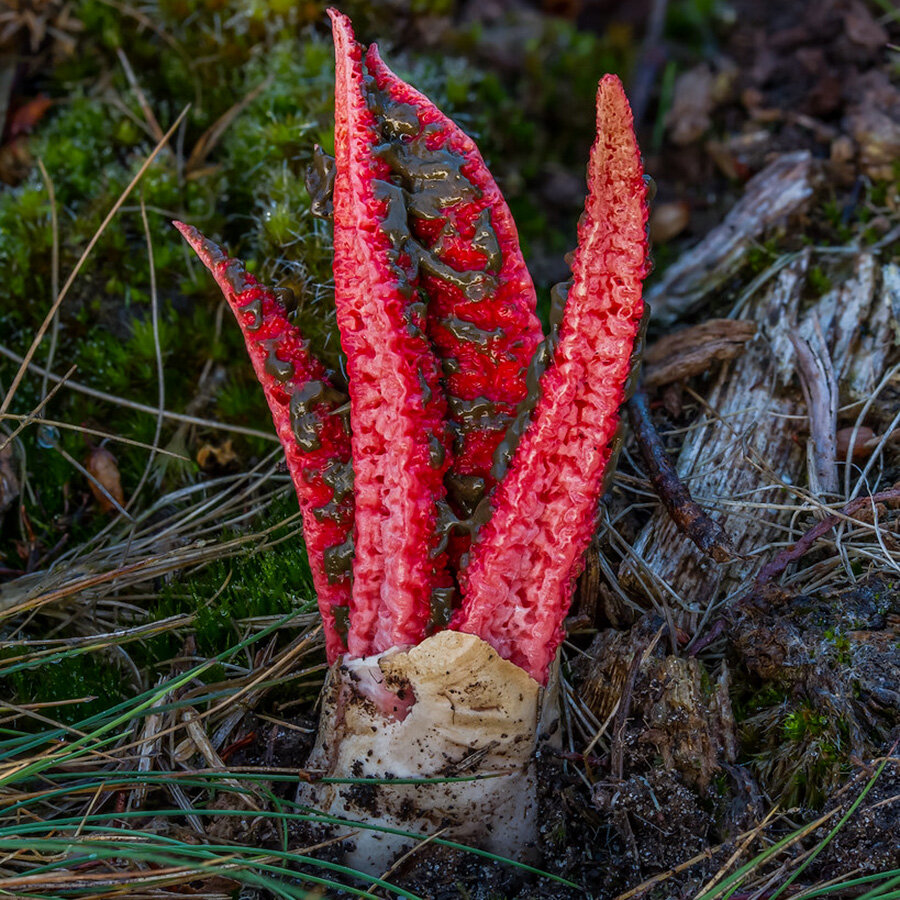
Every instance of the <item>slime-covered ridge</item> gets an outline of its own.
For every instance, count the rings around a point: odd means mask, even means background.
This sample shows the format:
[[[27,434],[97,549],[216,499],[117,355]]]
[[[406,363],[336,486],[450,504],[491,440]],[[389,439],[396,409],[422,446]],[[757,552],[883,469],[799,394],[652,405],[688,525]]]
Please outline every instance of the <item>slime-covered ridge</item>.
[[[497,482],[491,472],[494,453],[526,393],[526,368],[543,335],[535,311],[535,290],[520,251],[512,215],[472,139],[422,94],[401,80],[385,65],[373,44],[365,55],[368,107],[374,114],[382,141],[375,153],[389,164],[389,185],[381,188],[388,200],[387,229],[400,229],[406,250],[419,269],[428,337],[441,364],[454,442],[452,459],[444,479],[450,503],[439,522],[455,569],[480,521],[472,515]],[[435,604],[435,619],[447,614]]]
[[[420,293],[420,266],[409,246],[405,209],[395,200],[401,189],[392,183],[390,165],[377,151],[382,142],[375,116],[368,107],[360,46],[355,42],[348,18],[331,10],[336,54],[336,106],[334,203],[335,287],[337,318],[346,355],[351,402],[351,425],[356,503],[355,551],[348,645],[351,656],[369,656],[395,646],[415,645],[424,638],[432,617],[431,592],[452,587],[445,544],[436,528],[446,491],[442,480],[450,464],[450,445],[440,367],[426,334],[425,299]]]

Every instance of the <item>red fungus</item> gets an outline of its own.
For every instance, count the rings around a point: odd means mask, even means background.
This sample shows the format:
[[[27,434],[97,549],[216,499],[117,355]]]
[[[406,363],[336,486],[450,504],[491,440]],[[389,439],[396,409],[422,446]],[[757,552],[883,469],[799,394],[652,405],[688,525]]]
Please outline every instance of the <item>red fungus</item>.
[[[388,70],[373,45],[364,54],[346,16],[331,10],[336,56],[334,223],[336,309],[350,382],[349,436],[320,366],[274,296],[189,226],[178,226],[216,277],[240,322],[258,376],[263,384],[300,498],[311,560],[326,627],[330,662],[343,650],[333,616],[349,605],[348,658],[363,657],[417,644],[453,619],[449,627],[478,636],[542,684],[563,636],[562,624],[595,518],[641,314],[641,283],[646,271],[646,189],[627,99],[615,75],[601,80],[597,100],[598,133],[588,168],[589,194],[579,228],[571,282],[558,293],[552,332],[543,343],[534,310],[534,290],[522,259],[512,217],[473,142],[428,100]],[[320,443],[299,448],[288,410],[302,396],[304,420]],[[329,472],[348,472],[352,455],[353,497],[335,493]],[[354,546],[352,589],[347,575],[336,578],[336,546],[347,565]],[[468,535],[476,535],[465,564]]]
[[[526,398],[526,368],[543,336],[535,311],[536,294],[520,250],[512,215],[472,139],[423,95],[397,77],[382,61],[374,44],[366,52],[365,63],[371,78],[369,95],[380,119],[384,143],[380,150],[407,196],[410,228],[417,242],[423,288],[428,297],[428,334],[443,365],[450,418],[458,437],[448,478],[449,498],[456,514],[467,518],[497,482],[492,474],[493,456],[520,402]]]
[[[356,486],[355,553],[348,647],[353,657],[378,653],[394,646],[414,645],[425,637],[431,614],[432,592],[451,588],[446,555],[438,531],[439,504],[447,493],[442,480],[449,463],[449,439],[439,367],[426,334],[418,262],[410,253],[406,206],[401,191],[391,182],[389,164],[375,152],[381,143],[374,115],[367,106],[360,46],[354,40],[349,19],[332,10],[336,55],[336,97],[334,213],[335,283],[337,318],[346,355],[351,402],[351,437]]]
[[[333,171],[336,310],[349,376],[350,428],[346,427],[326,378],[275,297],[193,228],[178,226],[219,282],[241,325],[257,375],[263,384],[303,509],[306,537],[332,664],[344,650],[334,612],[347,612],[347,651],[332,668],[324,693],[319,735],[307,765],[329,776],[299,795],[339,819],[360,819],[375,827],[353,831],[345,858],[368,872],[383,871],[406,844],[397,830],[428,831],[439,820],[459,839],[474,839],[493,852],[526,857],[536,844],[539,823],[535,750],[555,729],[554,689],[548,681],[578,571],[593,528],[641,315],[641,283],[646,271],[646,190],[628,102],[616,77],[601,80],[597,101],[598,133],[588,168],[589,194],[579,228],[571,283],[555,293],[551,333],[543,342],[534,311],[534,291],[521,255],[512,217],[471,139],[421,95],[387,69],[373,46],[364,54],[346,17],[331,10],[336,52],[335,165],[318,150],[311,182],[315,212],[327,212]],[[460,782],[439,778],[460,764],[488,778]],[[341,781],[350,774],[374,779],[364,796]],[[427,789],[408,779],[436,779]]]

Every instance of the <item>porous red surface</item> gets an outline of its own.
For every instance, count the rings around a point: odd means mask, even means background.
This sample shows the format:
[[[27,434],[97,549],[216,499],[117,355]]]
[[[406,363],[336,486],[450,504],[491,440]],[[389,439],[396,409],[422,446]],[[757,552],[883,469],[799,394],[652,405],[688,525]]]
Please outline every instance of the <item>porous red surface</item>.
[[[437,361],[425,334],[409,330],[405,312],[418,299],[414,277],[411,294],[400,289],[396,268],[399,262],[382,227],[387,203],[375,197],[373,181],[389,177],[387,164],[372,152],[379,140],[373,115],[366,106],[361,49],[354,39],[349,19],[331,9],[336,55],[336,95],[334,221],[336,309],[347,363],[351,400],[352,449],[356,484],[355,553],[348,647],[352,656],[364,656],[396,646],[415,645],[426,635],[432,588],[450,585],[446,553],[437,553],[437,501],[444,497],[443,476],[449,464],[449,441],[445,424],[446,407]],[[445,461],[435,466],[430,453],[436,440],[445,448]]]
[[[446,149],[466,159],[461,171],[480,195],[445,207],[442,218],[412,221],[412,231],[428,249],[435,248],[440,259],[457,271],[487,271],[488,257],[472,244],[477,221],[484,210],[490,210],[490,221],[500,248],[502,262],[498,271],[490,273],[496,278],[496,287],[477,300],[468,299],[460,288],[426,272],[421,283],[429,299],[428,332],[439,358],[457,360],[459,369],[446,377],[447,393],[468,401],[482,396],[498,404],[499,412],[512,413],[526,394],[525,370],[543,334],[535,312],[536,299],[533,284],[520,250],[516,228],[511,213],[473,140],[421,93],[397,77],[381,59],[374,44],[366,53],[366,67],[375,78],[375,85],[395,102],[414,106],[422,128],[432,126],[426,143],[431,150]],[[494,450],[506,431],[495,428],[467,429],[452,465],[453,473],[485,477],[489,489],[494,484],[490,472]],[[452,315],[488,331],[499,330],[484,346],[461,340],[441,323]]]
[[[479,636],[542,683],[564,635],[562,624],[571,601],[575,580],[595,524],[597,504],[629,370],[629,358],[643,309],[640,286],[646,273],[646,190],[628,102],[618,78],[607,75],[600,83],[597,100],[597,138],[592,149],[588,170],[589,194],[578,231],[579,239],[573,262],[573,279],[553,361],[541,380],[542,395],[506,475],[493,496],[494,512],[471,552],[467,590],[453,627]]]
[[[326,574],[323,557],[327,549],[343,543],[353,530],[353,495],[341,501],[334,515],[322,518],[315,515],[314,510],[326,507],[334,500],[334,490],[321,477],[329,466],[350,463],[350,440],[343,417],[333,414],[336,403],[325,399],[311,408],[320,447],[307,451],[300,450],[293,431],[290,416],[290,399],[293,392],[314,381],[327,383],[326,368],[307,351],[308,344],[299,331],[287,318],[284,308],[272,291],[246,272],[238,260],[228,258],[221,249],[192,226],[175,221],[178,229],[216,279],[240,326],[254,370],[264,390],[278,436],[284,448],[287,466],[296,490],[303,517],[304,536],[323,625],[329,662],[333,662],[347,649],[335,626],[334,607],[347,607],[350,601],[350,579],[348,575],[332,583]],[[291,364],[292,374],[282,382],[266,371],[266,363],[273,351],[276,359]],[[234,285],[243,283],[243,289],[237,292]]]

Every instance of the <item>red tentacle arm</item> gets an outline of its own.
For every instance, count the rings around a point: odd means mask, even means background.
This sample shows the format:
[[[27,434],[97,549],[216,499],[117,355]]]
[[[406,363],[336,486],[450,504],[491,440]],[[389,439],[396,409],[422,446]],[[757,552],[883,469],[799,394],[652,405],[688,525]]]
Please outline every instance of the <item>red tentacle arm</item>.
[[[287,311],[275,293],[248,274],[240,261],[228,258],[220,248],[193,227],[177,221],[175,225],[214,276],[240,326],[256,375],[263,387],[303,515],[304,535],[324,630],[328,660],[333,663],[345,650],[346,621],[350,599],[350,562],[352,557],[353,495],[353,474],[350,462],[350,440],[346,420],[337,412],[347,398],[329,384],[325,367],[308,352],[308,343],[287,317]]]
[[[374,654],[395,646],[414,645],[424,638],[431,618],[432,592],[447,591],[453,582],[446,569],[447,555],[438,531],[439,505],[445,495],[443,478],[450,461],[445,401],[440,382],[440,369],[426,334],[417,260],[410,247],[405,200],[399,188],[391,182],[389,164],[375,152],[381,142],[374,115],[367,106],[361,49],[354,39],[349,19],[331,10],[336,54],[336,103],[334,215],[336,313],[346,355],[351,399],[352,452],[356,479],[356,541],[348,648],[352,657]]]
[[[373,44],[364,58],[370,78],[370,97],[385,138],[382,153],[408,198],[410,228],[420,246],[423,287],[428,298],[428,334],[443,365],[452,421],[458,436],[448,484],[456,513],[465,516],[496,483],[491,473],[493,455],[526,392],[526,376],[529,361],[543,336],[535,311],[535,291],[519,247],[518,236],[510,211],[473,140],[426,97],[396,76],[383,62]]]
[[[510,469],[493,496],[493,514],[471,552],[467,591],[453,627],[481,637],[543,684],[563,635],[562,623],[571,601],[575,580],[595,524],[598,498],[630,366],[629,359],[643,310],[641,287],[646,271],[646,191],[630,108],[618,78],[607,75],[600,83],[597,100],[598,136],[593,146],[588,169],[589,194],[579,228],[579,240],[573,262],[573,278],[553,359],[540,381],[541,396],[513,458]]]

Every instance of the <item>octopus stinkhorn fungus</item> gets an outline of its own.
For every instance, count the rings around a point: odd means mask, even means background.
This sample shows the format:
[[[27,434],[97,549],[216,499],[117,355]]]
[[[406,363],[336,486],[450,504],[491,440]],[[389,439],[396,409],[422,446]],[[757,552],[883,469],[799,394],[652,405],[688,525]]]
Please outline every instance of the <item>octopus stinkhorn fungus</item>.
[[[396,829],[432,834],[438,828],[494,851],[520,857],[533,853],[536,831],[535,750],[554,727],[553,668],[575,582],[594,524],[642,314],[641,285],[647,269],[645,182],[628,103],[618,78],[608,74],[598,84],[596,137],[588,168],[588,195],[569,282],[555,289],[550,334],[545,338],[535,314],[535,292],[518,245],[512,216],[472,140],[431,102],[388,70],[374,45],[366,50],[355,41],[349,19],[331,10],[336,53],[335,159],[318,152],[310,176],[314,212],[333,216],[335,301],[349,384],[349,406],[290,319],[284,301],[190,225],[175,224],[215,277],[239,322],[274,419],[299,499],[331,668],[324,698],[319,737],[309,764],[334,777],[377,779],[372,785],[317,784],[301,795],[341,819],[365,824],[348,842],[348,861],[370,872],[384,867],[407,840]],[[478,780],[439,780],[454,775],[494,775]]]

